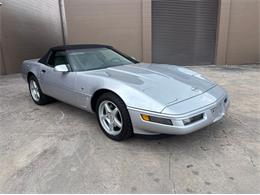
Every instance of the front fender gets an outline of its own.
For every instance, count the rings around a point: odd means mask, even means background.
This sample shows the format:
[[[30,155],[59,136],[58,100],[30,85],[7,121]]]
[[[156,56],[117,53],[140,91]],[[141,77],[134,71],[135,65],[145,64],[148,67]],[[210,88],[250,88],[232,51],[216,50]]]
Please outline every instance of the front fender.
[[[38,80],[40,83],[40,68],[41,64],[36,61],[39,59],[35,59],[33,60],[25,60],[22,64],[22,75],[23,79],[27,82],[27,78],[29,73],[35,74],[34,75]]]

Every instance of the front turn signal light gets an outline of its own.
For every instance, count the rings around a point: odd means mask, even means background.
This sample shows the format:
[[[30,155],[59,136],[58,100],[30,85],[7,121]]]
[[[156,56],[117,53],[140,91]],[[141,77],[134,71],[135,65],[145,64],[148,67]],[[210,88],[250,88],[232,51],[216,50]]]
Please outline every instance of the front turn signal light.
[[[141,114],[141,118],[145,121],[154,122],[154,123],[158,123],[166,125],[173,125],[172,121],[169,119],[163,118],[152,116],[147,115],[145,114]]]
[[[150,116],[149,115],[141,114],[142,119],[145,121],[150,121]]]

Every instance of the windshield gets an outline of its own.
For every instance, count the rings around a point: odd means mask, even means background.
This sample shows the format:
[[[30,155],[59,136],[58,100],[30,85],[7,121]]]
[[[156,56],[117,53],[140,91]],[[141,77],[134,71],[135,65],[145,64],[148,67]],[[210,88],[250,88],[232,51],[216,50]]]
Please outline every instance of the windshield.
[[[115,66],[133,64],[134,62],[130,60],[116,52],[108,48],[92,48],[90,49],[85,49],[69,50],[68,53],[68,59],[73,71],[85,71],[90,70],[101,69]]]

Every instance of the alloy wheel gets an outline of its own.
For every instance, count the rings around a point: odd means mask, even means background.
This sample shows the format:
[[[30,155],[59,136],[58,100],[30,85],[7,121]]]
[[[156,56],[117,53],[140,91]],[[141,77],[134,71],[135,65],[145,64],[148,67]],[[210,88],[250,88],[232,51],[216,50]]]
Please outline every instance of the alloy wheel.
[[[37,84],[36,81],[32,80],[30,80],[30,91],[33,99],[37,102],[40,100],[40,92]]]
[[[121,113],[117,106],[112,102],[107,100],[104,101],[100,103],[98,111],[99,117],[99,119],[102,126],[107,133],[114,136],[120,134],[120,133],[122,130],[123,126],[123,122]]]

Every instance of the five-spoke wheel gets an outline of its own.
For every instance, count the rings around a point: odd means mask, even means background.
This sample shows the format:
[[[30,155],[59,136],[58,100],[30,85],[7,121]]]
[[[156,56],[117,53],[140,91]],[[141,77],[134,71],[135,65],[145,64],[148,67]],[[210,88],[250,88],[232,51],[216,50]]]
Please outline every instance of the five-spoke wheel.
[[[118,135],[122,129],[123,124],[122,117],[120,111],[116,105],[113,102],[106,100],[102,102],[99,107],[99,119],[102,125],[106,132],[112,135]]]
[[[133,133],[132,126],[129,114],[127,109],[123,101],[116,94],[109,92],[100,96],[97,101],[96,110],[97,117],[100,125],[105,134],[112,139],[115,140],[119,141],[130,137]]]
[[[31,79],[33,80],[30,80],[30,84],[29,85],[31,94],[33,99],[38,102],[40,98],[40,94],[39,89],[35,80]]]

